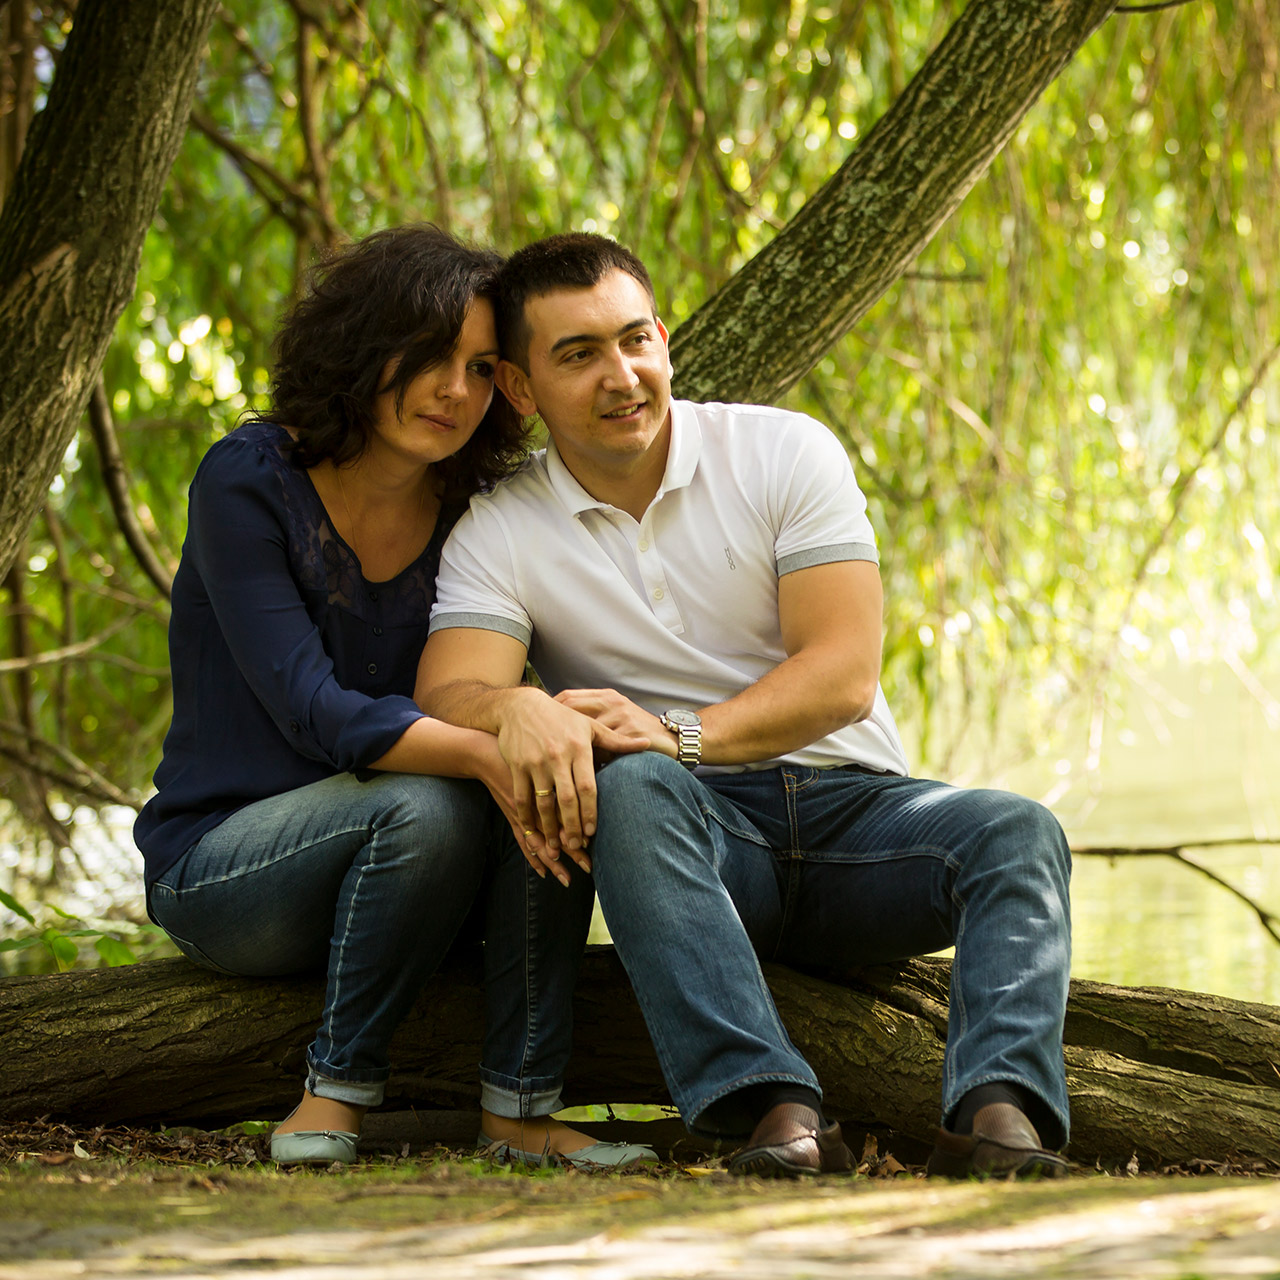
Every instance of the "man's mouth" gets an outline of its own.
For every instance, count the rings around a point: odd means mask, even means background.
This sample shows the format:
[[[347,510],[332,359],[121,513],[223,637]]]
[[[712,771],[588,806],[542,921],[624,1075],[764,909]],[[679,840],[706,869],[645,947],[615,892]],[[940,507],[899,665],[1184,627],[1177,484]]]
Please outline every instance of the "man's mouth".
[[[605,418],[619,418],[631,416],[642,408],[644,402],[633,402],[626,405],[621,406],[603,413],[601,416]]]

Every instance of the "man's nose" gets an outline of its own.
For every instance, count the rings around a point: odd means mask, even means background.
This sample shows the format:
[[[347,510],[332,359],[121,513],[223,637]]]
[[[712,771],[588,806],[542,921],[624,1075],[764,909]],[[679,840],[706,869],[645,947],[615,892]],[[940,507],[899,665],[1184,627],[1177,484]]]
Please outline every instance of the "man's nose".
[[[639,384],[639,379],[628,356],[620,351],[615,351],[611,357],[606,373],[606,384],[612,389],[631,389]]]

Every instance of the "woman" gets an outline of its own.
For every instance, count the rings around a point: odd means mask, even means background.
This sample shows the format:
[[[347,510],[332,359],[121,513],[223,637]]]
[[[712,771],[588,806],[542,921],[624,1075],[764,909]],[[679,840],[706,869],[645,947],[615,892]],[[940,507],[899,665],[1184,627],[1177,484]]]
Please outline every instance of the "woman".
[[[492,298],[499,258],[426,225],[377,232],[323,264],[277,335],[271,414],[255,417],[209,449],[190,488],[188,534],[174,584],[170,635],[174,712],[152,798],[134,827],[146,864],[149,912],[191,960],[228,973],[272,977],[327,968],[326,999],[301,1102],[271,1137],[272,1156],[282,1164],[351,1161],[365,1110],[383,1100],[390,1037],[467,917],[490,862],[486,956],[490,1012],[484,1059],[483,1136],[519,1160],[551,1155],[598,1168],[653,1155],[643,1148],[598,1143],[552,1120],[567,1052],[571,982],[591,911],[590,881],[556,868],[566,885],[533,876],[537,862],[515,822],[510,777],[493,737],[426,718],[410,700],[443,541],[470,493],[512,470],[526,450],[525,426],[492,384],[497,352]],[[545,969],[546,982],[526,983],[531,964]],[[524,917],[536,915],[543,935],[528,935]]]

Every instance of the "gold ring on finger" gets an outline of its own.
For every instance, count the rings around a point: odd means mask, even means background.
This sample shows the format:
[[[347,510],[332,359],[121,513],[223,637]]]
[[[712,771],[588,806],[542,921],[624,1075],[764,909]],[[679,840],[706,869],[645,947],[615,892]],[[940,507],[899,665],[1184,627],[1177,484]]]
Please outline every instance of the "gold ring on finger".
[[[553,794],[553,789],[537,790],[535,788],[534,795],[540,798],[549,796]]]
[[[528,838],[534,836],[535,832],[531,829],[526,828],[523,833],[527,839]]]

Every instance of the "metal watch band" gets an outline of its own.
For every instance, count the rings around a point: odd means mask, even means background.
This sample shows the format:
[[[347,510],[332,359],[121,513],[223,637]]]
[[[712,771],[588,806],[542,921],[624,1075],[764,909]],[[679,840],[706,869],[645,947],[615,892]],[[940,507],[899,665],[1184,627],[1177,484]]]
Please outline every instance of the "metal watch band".
[[[694,723],[682,723],[669,713],[664,713],[660,718],[663,725],[677,736],[677,762],[691,770],[697,768],[700,763],[702,746],[701,739],[702,730],[700,721],[690,713],[684,713]]]

